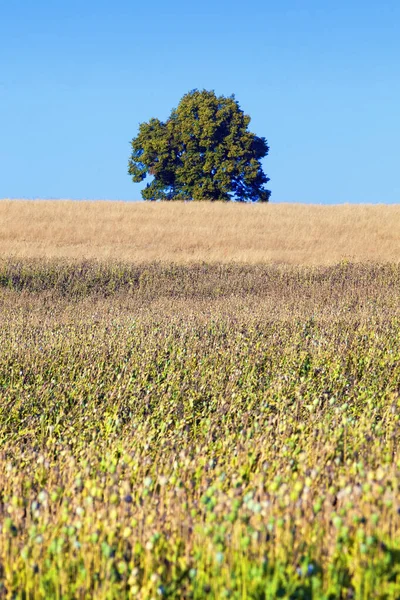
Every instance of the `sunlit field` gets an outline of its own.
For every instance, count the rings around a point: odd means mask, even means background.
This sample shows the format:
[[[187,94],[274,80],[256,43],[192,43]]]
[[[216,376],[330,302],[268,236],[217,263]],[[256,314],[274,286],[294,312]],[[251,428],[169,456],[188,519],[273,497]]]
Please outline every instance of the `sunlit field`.
[[[273,206],[0,201],[0,597],[32,599],[222,599],[400,599],[400,208],[395,206]]]
[[[32,260],[11,258],[0,263],[0,597],[9,598],[266,599],[395,599],[400,597],[400,456],[399,452],[400,366],[400,266],[343,263],[319,268],[239,264],[173,264]]]
[[[332,265],[344,260],[355,262],[386,262],[399,263],[400,251],[400,205],[386,206],[351,205],[329,206],[273,204],[263,205],[244,205],[217,203],[154,203],[43,201],[4,201],[0,202],[0,257],[93,259],[148,263],[152,261],[183,263],[199,262],[216,263],[238,262],[252,264]]]

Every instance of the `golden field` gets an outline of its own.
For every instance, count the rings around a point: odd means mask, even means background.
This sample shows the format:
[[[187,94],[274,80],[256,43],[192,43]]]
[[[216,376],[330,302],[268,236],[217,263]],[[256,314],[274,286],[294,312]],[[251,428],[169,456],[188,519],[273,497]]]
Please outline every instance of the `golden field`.
[[[349,205],[327,206],[286,204],[252,205],[223,204],[141,203],[95,201],[42,201],[0,200],[0,257],[61,259],[92,259],[142,263],[154,261],[185,263],[197,262],[218,263],[240,262],[250,264],[331,265],[347,259],[352,262],[384,262],[398,263],[400,255],[400,205]]]
[[[0,599],[49,600],[222,600],[400,600],[400,210],[397,206],[340,206],[185,204],[4,200],[0,208]]]

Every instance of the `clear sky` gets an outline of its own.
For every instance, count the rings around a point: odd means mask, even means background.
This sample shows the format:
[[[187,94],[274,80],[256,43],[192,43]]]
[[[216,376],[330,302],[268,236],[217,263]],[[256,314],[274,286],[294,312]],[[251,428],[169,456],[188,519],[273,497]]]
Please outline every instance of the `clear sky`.
[[[217,94],[235,95],[242,109],[253,118],[249,128],[269,141],[270,153],[264,163],[272,193],[271,202],[310,202],[314,203],[369,202],[395,203],[400,201],[400,0],[251,0],[242,3],[237,0],[166,1],[110,0],[0,0],[0,197],[140,200],[141,184],[133,184],[126,172],[131,138],[136,135],[138,124],[154,116],[165,120],[184,94],[193,89],[214,89]]]

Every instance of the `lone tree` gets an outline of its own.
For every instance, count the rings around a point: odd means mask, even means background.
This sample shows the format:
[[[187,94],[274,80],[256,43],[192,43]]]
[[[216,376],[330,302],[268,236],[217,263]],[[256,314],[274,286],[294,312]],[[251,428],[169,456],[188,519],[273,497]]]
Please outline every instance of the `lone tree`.
[[[149,175],[154,177],[141,193],[144,200],[234,200],[242,202],[268,202],[271,192],[263,187],[270,179],[264,174],[260,160],[268,154],[269,149],[265,138],[256,136],[247,129],[251,118],[243,113],[234,97],[216,96],[215,92],[194,90],[183,96],[177,108],[173,109],[166,123],[152,117],[149,122],[140,124],[138,136],[131,141],[132,150],[128,171],[134,182],[141,182]]]

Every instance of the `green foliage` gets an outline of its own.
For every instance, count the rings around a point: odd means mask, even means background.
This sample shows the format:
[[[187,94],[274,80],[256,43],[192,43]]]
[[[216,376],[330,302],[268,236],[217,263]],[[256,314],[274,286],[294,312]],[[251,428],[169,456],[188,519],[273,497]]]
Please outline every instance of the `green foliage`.
[[[69,265],[42,263],[10,263],[0,273],[0,598],[189,599],[308,600],[359,599],[394,600],[400,598],[400,338],[399,265],[383,267],[344,265],[324,270],[287,270],[262,267],[173,266]]]
[[[141,194],[145,200],[221,200],[254,201],[268,202],[271,193],[264,186],[269,180],[264,173],[260,162],[268,153],[269,149],[265,139],[257,136],[247,129],[251,118],[244,114],[234,97],[216,96],[215,92],[193,90],[182,98],[177,108],[173,109],[167,121],[162,123],[159,119],[152,119],[147,123],[139,124],[139,134],[131,141],[132,149],[128,171],[134,182],[142,182],[149,174],[154,177]]]

